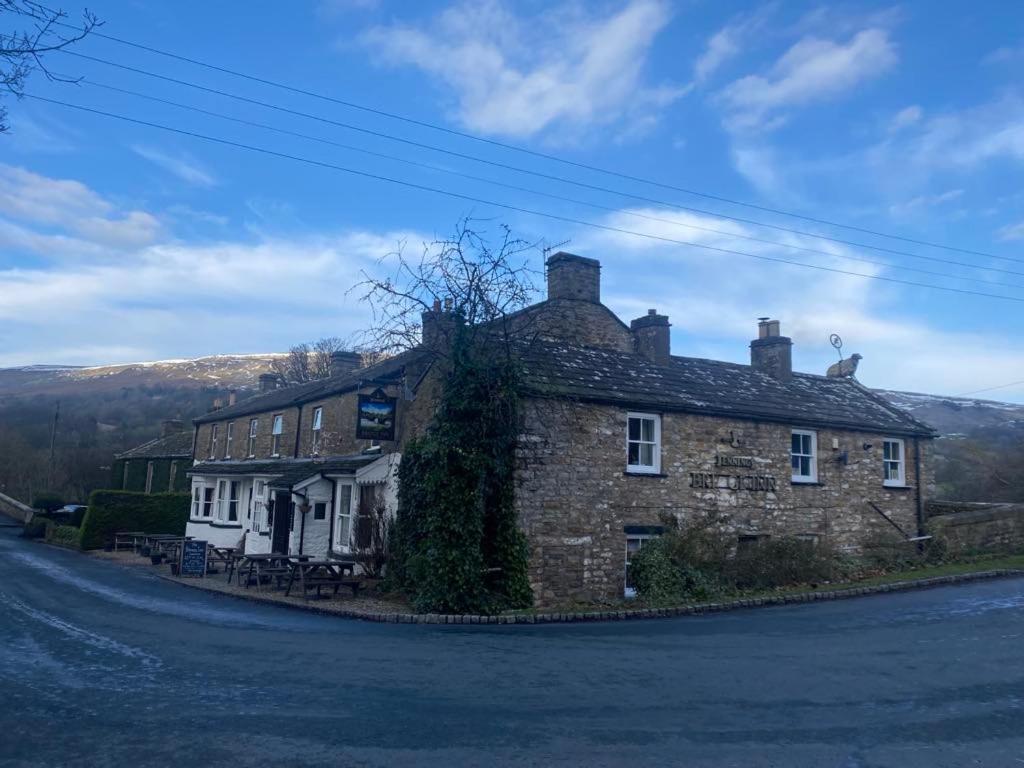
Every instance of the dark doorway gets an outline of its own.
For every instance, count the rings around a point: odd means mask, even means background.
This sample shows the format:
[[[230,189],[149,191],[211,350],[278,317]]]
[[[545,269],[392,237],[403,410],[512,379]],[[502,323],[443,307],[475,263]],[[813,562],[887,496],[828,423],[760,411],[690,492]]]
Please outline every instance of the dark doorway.
[[[288,550],[292,513],[290,492],[276,492],[274,501],[272,527],[272,544],[271,551],[275,553],[288,554]]]
[[[358,551],[365,552],[371,550],[375,544],[373,540],[375,516],[374,508],[378,502],[378,495],[382,486],[372,484],[360,486],[359,493],[359,502],[356,535],[356,547]]]

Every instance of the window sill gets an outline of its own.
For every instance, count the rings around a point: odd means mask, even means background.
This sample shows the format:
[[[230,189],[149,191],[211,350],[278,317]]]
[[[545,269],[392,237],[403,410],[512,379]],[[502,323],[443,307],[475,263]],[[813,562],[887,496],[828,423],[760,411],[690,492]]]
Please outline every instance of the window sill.
[[[256,533],[262,537],[269,537],[271,532],[267,531],[265,532],[261,531]]]
[[[902,491],[906,491],[913,490],[915,486],[903,485],[897,485],[883,484],[883,489],[888,490]]]
[[[201,518],[190,518],[187,523],[194,524],[210,524],[210,520]]]
[[[803,480],[791,479],[791,486],[824,486],[824,483],[820,482],[816,480]]]
[[[626,469],[623,473],[625,476],[634,477],[663,478],[669,477],[667,474],[659,472],[646,472]]]
[[[209,525],[214,528],[225,529],[241,529],[243,526],[239,523],[224,523],[210,522]]]

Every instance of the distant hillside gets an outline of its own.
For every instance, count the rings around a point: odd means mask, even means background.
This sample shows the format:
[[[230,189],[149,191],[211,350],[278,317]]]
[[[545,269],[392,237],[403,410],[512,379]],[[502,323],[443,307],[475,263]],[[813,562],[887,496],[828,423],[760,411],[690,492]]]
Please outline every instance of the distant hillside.
[[[109,486],[109,469],[114,455],[159,436],[161,420],[175,418],[187,422],[208,411],[214,399],[235,388],[242,397],[256,388],[259,374],[269,371],[273,362],[285,355],[268,354],[260,355],[220,355],[191,359],[86,367],[40,365],[0,369],[0,491],[29,502],[35,493],[50,486],[64,494],[68,501],[84,501],[93,489]],[[59,401],[60,405],[52,474],[49,469],[50,431]]]
[[[949,397],[888,390],[875,390],[893,404],[910,412],[917,418],[936,428],[944,437],[955,438],[990,429],[1024,429],[1024,405],[959,397]]]
[[[163,385],[177,385],[194,387],[209,386],[228,388],[255,388],[258,375],[269,370],[273,361],[285,358],[285,354],[270,353],[251,355],[217,355],[197,358],[84,367],[39,365],[0,369],[0,398],[10,395],[52,394],[115,391],[128,387]]]

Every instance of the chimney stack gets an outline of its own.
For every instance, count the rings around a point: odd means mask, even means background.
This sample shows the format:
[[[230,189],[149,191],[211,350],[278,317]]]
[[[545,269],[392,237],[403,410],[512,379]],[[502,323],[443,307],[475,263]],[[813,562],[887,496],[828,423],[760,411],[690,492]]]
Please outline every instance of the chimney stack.
[[[362,356],[360,352],[342,350],[338,350],[331,353],[330,364],[330,371],[332,376],[337,376],[351,372],[362,367]]]
[[[234,389],[230,389],[228,395],[228,403],[227,403],[229,407],[235,405],[237,401],[237,391]]]
[[[547,259],[547,298],[577,300],[600,303],[600,262],[594,259],[587,258],[564,252],[558,252]]]
[[[183,421],[175,419],[161,421],[161,437],[167,437],[173,434],[180,433],[183,429]]]
[[[455,316],[452,310],[452,302],[450,298],[445,300],[443,308],[441,300],[435,299],[431,310],[422,313],[421,337],[423,346],[436,349],[447,345],[455,326]]]
[[[280,377],[275,373],[264,373],[259,375],[258,380],[258,388],[259,392],[267,392],[278,388]]]
[[[781,381],[789,381],[792,377],[792,342],[790,338],[781,336],[780,321],[765,317],[759,318],[758,337],[750,343],[751,359],[752,367]]]
[[[661,364],[667,363],[670,358],[670,325],[668,316],[658,314],[655,309],[649,309],[647,315],[643,316],[632,321],[630,325],[637,353],[653,362]]]
[[[213,400],[211,411],[220,410],[223,406],[223,399],[219,397]]]

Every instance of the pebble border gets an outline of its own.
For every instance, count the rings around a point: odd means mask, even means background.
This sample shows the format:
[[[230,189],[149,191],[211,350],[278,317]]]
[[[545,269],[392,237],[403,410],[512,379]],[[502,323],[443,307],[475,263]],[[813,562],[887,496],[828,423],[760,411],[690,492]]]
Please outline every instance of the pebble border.
[[[389,613],[365,613],[351,610],[322,608],[314,604],[293,603],[269,599],[255,594],[243,595],[207,588],[200,583],[187,581],[160,574],[159,578],[184,586],[234,598],[321,614],[381,623],[451,625],[546,624],[662,618],[699,615],[753,608],[845,599],[857,597],[924,589],[955,584],[1006,577],[1024,576],[1023,569],[997,569],[895,582],[887,584],[745,599],[723,602],[693,604],[671,607],[608,611],[570,612],[556,612],[532,614],[513,614],[492,616],[474,615]]]

